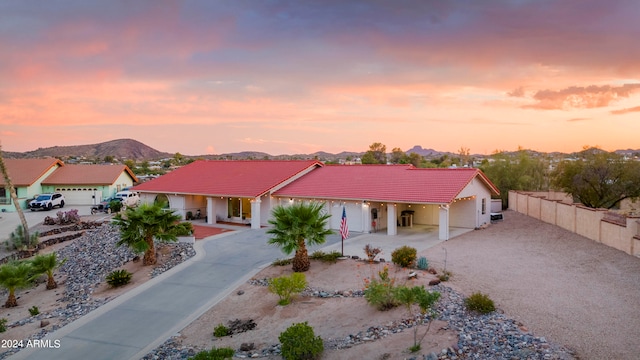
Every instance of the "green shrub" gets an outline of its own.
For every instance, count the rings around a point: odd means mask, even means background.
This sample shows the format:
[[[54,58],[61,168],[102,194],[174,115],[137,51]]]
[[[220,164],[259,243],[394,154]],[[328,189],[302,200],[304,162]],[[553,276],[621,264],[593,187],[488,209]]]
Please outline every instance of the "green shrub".
[[[39,314],[40,314],[40,312],[37,306],[34,306],[28,309],[28,310],[31,316],[35,316]]]
[[[222,337],[230,335],[230,331],[229,328],[222,324],[220,324],[214,328],[214,330],[213,335],[216,337]]]
[[[417,263],[417,268],[421,270],[427,270],[428,268],[428,262],[426,258],[427,257],[419,257]]]
[[[292,263],[292,259],[277,259],[272,262],[273,267],[274,266],[284,266],[289,265]]]
[[[132,277],[132,273],[131,273],[125,269],[120,269],[122,270],[117,270],[113,271],[106,276],[106,280],[108,284],[114,287],[124,286],[130,282]]]
[[[325,262],[335,263],[340,256],[341,258],[342,254],[341,253],[337,251],[333,251],[329,253],[324,253],[323,251],[319,250],[314,252],[310,255],[310,259],[319,260]]]
[[[290,303],[292,295],[302,292],[307,287],[306,276],[302,273],[296,272],[288,276],[283,276],[269,280],[269,291],[279,296],[280,300],[278,302],[279,305],[286,305]]]
[[[303,360],[318,359],[324,350],[323,340],[319,336],[315,336],[313,329],[306,321],[302,323],[297,323],[292,325],[279,335],[279,340],[281,344],[281,354],[285,360]]]
[[[415,248],[407,246],[403,246],[396,249],[392,252],[392,261],[393,263],[402,267],[411,267],[416,260],[417,256],[417,251]]]
[[[476,311],[480,313],[485,314],[495,311],[495,306],[493,301],[486,295],[479,292],[474,293],[465,300],[465,304],[468,310],[472,311]]]
[[[7,329],[6,325],[8,321],[6,318],[2,318],[1,320],[0,318],[0,333],[5,332]]]
[[[210,350],[205,350],[198,353],[190,359],[195,360],[222,360],[229,359],[233,358],[235,351],[231,348],[216,348],[214,347]]]
[[[109,203],[109,208],[110,212],[115,213],[119,212],[122,209],[123,205],[121,201],[115,200],[111,200]]]
[[[383,311],[391,309],[399,305],[399,303],[394,296],[395,280],[389,277],[387,265],[383,270],[378,272],[379,279],[373,279],[369,281],[365,279],[365,284],[364,297],[370,305],[374,306],[379,310]]]

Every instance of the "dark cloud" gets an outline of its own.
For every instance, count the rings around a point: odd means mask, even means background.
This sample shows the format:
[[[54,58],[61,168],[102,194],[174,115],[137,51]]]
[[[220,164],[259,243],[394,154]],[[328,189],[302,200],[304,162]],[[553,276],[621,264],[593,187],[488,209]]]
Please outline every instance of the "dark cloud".
[[[633,112],[640,112],[640,106],[635,106],[637,107],[627,108],[611,111],[611,114],[618,115],[625,114]]]
[[[590,108],[607,107],[610,103],[623,98],[627,98],[635,92],[640,91],[640,83],[633,83],[631,84],[625,84],[621,86],[615,86],[605,85],[601,86],[593,85],[585,87],[574,86],[560,90],[540,90],[533,95],[533,99],[537,101],[537,104],[523,106],[527,108],[549,110],[576,108]]]

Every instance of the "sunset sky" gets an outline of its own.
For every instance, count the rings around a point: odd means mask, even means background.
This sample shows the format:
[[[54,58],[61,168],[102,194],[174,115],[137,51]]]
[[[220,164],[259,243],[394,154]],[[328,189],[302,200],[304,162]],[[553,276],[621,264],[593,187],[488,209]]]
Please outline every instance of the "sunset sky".
[[[42,147],[91,144],[122,138],[132,138],[161,151],[191,155],[218,154],[247,150],[278,154],[354,151],[366,151],[374,141],[406,150],[416,145],[455,153],[462,147],[484,154],[521,147],[541,151],[579,152],[585,144],[609,150],[640,148],[640,5],[636,0],[392,1],[39,1],[9,0],[0,2],[0,143],[3,151],[28,151]]]

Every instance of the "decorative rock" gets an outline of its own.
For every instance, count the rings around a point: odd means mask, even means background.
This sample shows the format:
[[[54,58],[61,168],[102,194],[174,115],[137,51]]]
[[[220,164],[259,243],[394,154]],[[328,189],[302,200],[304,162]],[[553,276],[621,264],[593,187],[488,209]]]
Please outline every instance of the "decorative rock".
[[[104,281],[107,274],[134,259],[137,255],[125,246],[115,246],[120,238],[120,231],[115,225],[106,224],[101,226],[93,225],[72,243],[56,251],[58,259],[67,259],[58,270],[58,274],[65,279],[65,288],[60,303],[66,303],[65,307],[55,308],[46,312],[6,325],[11,327],[20,326],[40,320],[41,331],[29,337],[28,340],[40,340],[50,333],[107,303],[110,299],[96,299],[92,297],[93,291]],[[169,257],[163,266],[156,271],[155,275],[164,272],[195,255],[192,244],[161,244],[171,248]],[[11,349],[0,354],[0,359],[4,359],[20,349]],[[59,319],[58,323],[49,327],[51,321],[43,319]],[[187,256],[181,257],[176,255],[183,251]],[[193,351],[193,349],[181,349],[176,352],[185,351]],[[160,354],[159,359],[171,358]]]
[[[434,280],[430,280],[428,284],[429,286],[433,286],[437,285],[441,283],[441,280],[437,279],[432,279]]]

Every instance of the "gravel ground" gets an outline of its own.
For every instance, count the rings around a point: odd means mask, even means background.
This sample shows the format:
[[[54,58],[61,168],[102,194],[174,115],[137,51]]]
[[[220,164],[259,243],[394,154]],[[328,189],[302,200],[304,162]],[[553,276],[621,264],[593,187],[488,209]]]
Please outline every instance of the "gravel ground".
[[[430,249],[423,253],[434,267],[443,268],[446,254],[446,269],[453,272],[453,279],[447,283],[467,296],[476,291],[488,294],[505,315],[522,323],[533,333],[572,349],[580,359],[638,359],[640,352],[640,266],[640,259],[546,223],[512,211],[506,211],[504,220],[485,229],[468,233]]]

